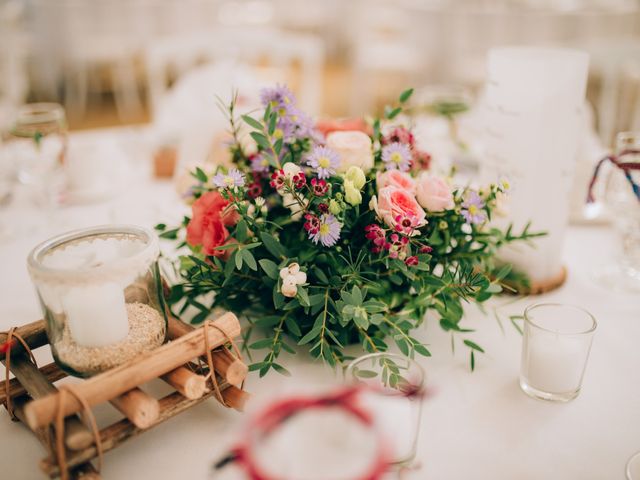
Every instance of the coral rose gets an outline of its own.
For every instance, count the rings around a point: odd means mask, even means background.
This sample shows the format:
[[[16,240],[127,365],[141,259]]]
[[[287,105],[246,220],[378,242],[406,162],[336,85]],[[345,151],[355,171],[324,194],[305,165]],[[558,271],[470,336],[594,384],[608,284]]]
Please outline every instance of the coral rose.
[[[397,222],[397,217],[408,218],[412,219],[412,227],[417,228],[424,225],[426,222],[425,218],[426,216],[425,212],[418,203],[415,198],[410,192],[392,185],[389,185],[379,190],[376,202],[373,205],[379,217],[390,227],[395,229]]]
[[[455,207],[451,188],[444,179],[424,173],[418,178],[417,199],[421,206],[429,211],[438,212]]]
[[[385,187],[391,185],[407,191],[415,195],[416,191],[416,182],[408,173],[397,170],[389,170],[383,173],[377,172],[377,189],[380,190]]]
[[[204,194],[195,201],[192,206],[192,217],[187,227],[187,243],[192,246],[202,246],[202,250],[205,255],[211,255],[227,259],[231,250],[215,250],[229,241],[229,233],[225,226],[235,225],[239,219],[239,214],[219,192],[213,191]]]
[[[326,139],[326,146],[340,155],[340,163],[338,171],[342,173],[347,171],[352,165],[361,168],[365,173],[373,168],[374,162],[371,138],[366,134],[360,131],[337,131],[329,134]]]
[[[368,134],[372,134],[372,130],[362,118],[348,118],[346,119],[329,119],[319,120],[316,125],[316,130],[326,137],[329,133],[337,131],[355,131],[353,130],[361,131]]]

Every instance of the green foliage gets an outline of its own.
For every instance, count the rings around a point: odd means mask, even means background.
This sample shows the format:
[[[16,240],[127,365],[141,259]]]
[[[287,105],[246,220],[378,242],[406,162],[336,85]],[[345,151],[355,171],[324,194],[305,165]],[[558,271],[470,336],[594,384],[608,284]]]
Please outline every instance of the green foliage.
[[[380,222],[368,207],[370,198],[376,193],[375,167],[362,191],[363,204],[352,206],[344,202],[341,177],[335,176],[325,197],[315,196],[308,187],[298,192],[289,184],[285,188],[303,212],[312,211],[332,199],[342,207],[338,216],[342,228],[339,242],[331,248],[312,243],[302,225],[282,202],[282,193],[269,186],[268,177],[260,183],[266,200],[260,203],[249,197],[244,187],[220,191],[241,218],[229,231],[229,241],[215,249],[215,255],[204,255],[200,246],[189,246],[190,252],[180,258],[181,282],[172,286],[168,300],[175,314],[182,315],[188,310],[195,311],[192,322],[201,323],[217,308],[232,311],[246,319],[248,324],[243,334],[245,348],[254,360],[250,368],[262,376],[271,370],[287,375],[282,358],[302,350],[333,367],[346,361],[344,346],[357,343],[367,352],[384,352],[393,346],[407,356],[430,356],[429,348],[414,337],[412,332],[421,325],[428,311],[437,313],[441,327],[453,335],[463,335],[462,344],[469,349],[471,369],[475,368],[476,355],[485,351],[466,336],[473,331],[461,327],[464,303],[475,302],[481,304],[505,288],[504,283],[514,275],[509,266],[495,265],[495,252],[503,245],[517,241],[530,241],[541,234],[530,232],[529,226],[517,234],[510,226],[505,232],[488,224],[470,225],[460,212],[466,187],[454,191],[455,207],[441,212],[429,213],[428,222],[411,236],[402,255],[396,258],[371,251],[371,241],[364,236],[365,226]],[[260,153],[274,169],[290,161],[301,166],[312,141],[306,138],[285,141],[277,136],[279,114],[268,105],[262,115],[234,117],[234,102],[226,110],[236,140],[230,151],[240,171],[248,172],[249,160],[238,141],[239,121],[245,122]],[[306,275],[289,297],[284,295],[282,271],[296,264]],[[192,173],[198,183],[195,196],[215,189],[211,184],[213,176],[198,168]],[[181,226],[169,229],[163,224],[156,226],[162,238],[183,242],[183,229],[190,222],[187,217]],[[481,192],[486,214],[490,217],[501,187],[493,185]],[[385,110],[385,120],[397,118],[414,91],[410,89],[400,95],[398,105]],[[383,120],[373,120],[373,139],[381,139]],[[387,375],[390,382],[399,382],[399,373],[389,369]],[[410,264],[403,260],[413,255],[418,263]],[[375,153],[376,163],[380,166],[380,151]]]

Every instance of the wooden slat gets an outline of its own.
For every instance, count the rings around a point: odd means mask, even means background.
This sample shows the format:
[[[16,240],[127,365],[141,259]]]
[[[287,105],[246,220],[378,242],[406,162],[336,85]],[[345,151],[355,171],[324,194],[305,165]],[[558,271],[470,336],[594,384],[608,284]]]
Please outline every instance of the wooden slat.
[[[168,395],[159,400],[160,408],[160,413],[155,423],[151,425],[146,429],[141,429],[134,426],[129,420],[124,419],[102,430],[100,434],[103,450],[105,453],[117,447],[129,439],[160,424],[173,417],[213,396],[215,393],[210,391],[198,399],[188,399],[177,392]],[[83,450],[73,452],[66,458],[69,468],[83,463],[89,461],[97,456],[97,452],[95,446],[91,446]],[[49,458],[45,458],[40,462],[40,466],[43,472],[51,476],[59,475],[59,469],[57,463]],[[226,390],[227,384],[222,384],[221,389]]]
[[[43,398],[53,394],[57,393],[57,389],[39,369],[28,359],[24,355],[16,356],[11,354],[11,371],[23,386],[28,394],[34,399]],[[94,440],[91,432],[79,418],[74,415],[65,419],[65,445],[69,448],[75,450],[83,449],[92,444]],[[3,363],[7,360],[2,359]]]
[[[228,383],[240,388],[248,373],[248,368],[246,364],[240,360],[235,358],[224,346],[212,351],[212,358],[215,371]],[[169,317],[168,322],[168,337],[172,339],[178,338],[193,331],[195,327],[184,322],[174,317]],[[207,362],[204,356],[203,361]]]
[[[107,401],[131,389],[160,376],[184,364],[193,358],[203,355],[205,351],[204,340],[206,333],[210,347],[220,346],[227,338],[217,329],[212,327],[206,331],[201,327],[130,362],[102,373],[74,386],[77,393],[91,406]],[[25,411],[29,426],[33,429],[50,424],[55,417],[59,401],[58,393],[35,400],[25,407]],[[225,313],[213,323],[232,337],[236,337],[241,333],[238,318],[232,313]],[[82,410],[82,405],[75,397],[67,396],[67,400],[62,407],[65,416],[77,413]]]
[[[18,327],[15,332],[22,337],[32,350],[45,345],[48,343],[45,328],[45,320],[40,320]],[[0,357],[4,358],[9,346],[6,342],[7,340],[7,333],[0,333]],[[14,338],[11,343],[11,356],[24,353],[24,349],[21,343]]]
[[[68,375],[54,363],[51,363],[39,368],[39,369],[42,374],[51,384],[63,378]],[[23,385],[15,377],[9,381],[9,394],[12,398],[25,395],[27,392]],[[5,381],[0,382],[0,403],[5,403],[6,399],[5,390]]]
[[[73,480],[100,480],[100,476],[97,471],[90,462],[86,462],[79,465],[70,472],[70,478]],[[26,420],[24,416],[24,406],[30,399],[26,396],[14,398],[14,412],[17,418],[26,426]],[[49,442],[48,433],[50,426],[46,429],[39,429],[34,433],[47,452],[49,448]],[[66,450],[67,456],[72,454],[70,450]]]

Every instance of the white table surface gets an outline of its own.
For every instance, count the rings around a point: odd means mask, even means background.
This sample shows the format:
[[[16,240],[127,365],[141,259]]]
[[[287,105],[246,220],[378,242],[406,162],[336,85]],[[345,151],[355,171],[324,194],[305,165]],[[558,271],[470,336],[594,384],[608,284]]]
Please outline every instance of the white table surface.
[[[452,355],[449,336],[432,320],[415,336],[429,344],[433,357],[420,359],[435,394],[424,404],[417,458],[421,469],[404,477],[411,479],[623,479],[626,460],[640,448],[640,296],[609,292],[590,279],[590,274],[597,266],[611,260],[614,242],[611,231],[604,227],[571,227],[567,235],[564,256],[570,275],[564,287],[546,295],[516,301],[504,296],[491,303],[504,318],[504,333],[491,313],[487,317],[471,306],[462,324],[478,331],[470,337],[485,348],[487,354],[478,356],[475,373],[468,370],[468,350],[461,347]],[[70,229],[112,222],[150,225],[179,216],[180,208],[171,183],[149,181],[148,156],[143,147],[131,149],[137,157],[134,180],[116,199],[90,205],[65,207],[53,212],[21,205],[0,211],[0,220],[14,225],[14,237],[0,244],[0,330],[41,318],[41,314],[26,268],[26,256],[32,247],[52,235]],[[518,388],[521,338],[506,316],[522,312],[527,304],[541,301],[561,301],[581,305],[596,315],[598,326],[580,397],[567,404],[553,404],[528,398]],[[106,454],[103,476],[106,480],[136,478],[173,479],[244,478],[233,468],[212,477],[211,464],[231,445],[246,416],[222,408],[212,399]],[[294,375],[290,379],[274,373],[261,380],[252,375],[245,386],[253,395],[250,411],[264,405],[270,398],[290,392],[327,389],[341,380],[333,372],[301,355],[281,359]],[[44,478],[36,466],[45,453],[36,439],[22,424],[11,422],[5,410],[0,411],[0,477],[15,480]],[[119,415],[107,404],[94,409],[100,424],[112,421]],[[112,137],[123,142],[123,132],[115,130],[81,134]],[[39,349],[36,356],[41,364],[51,360],[50,351]],[[126,143],[136,142],[142,130],[126,131]],[[151,385],[158,392],[162,385]]]

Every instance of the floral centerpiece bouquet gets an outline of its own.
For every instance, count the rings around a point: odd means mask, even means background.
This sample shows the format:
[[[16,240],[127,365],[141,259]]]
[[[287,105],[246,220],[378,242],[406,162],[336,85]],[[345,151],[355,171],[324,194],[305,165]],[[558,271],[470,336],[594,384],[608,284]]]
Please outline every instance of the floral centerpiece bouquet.
[[[297,107],[295,98],[285,86],[262,91],[263,110],[259,115],[238,117],[233,99],[225,109],[230,123],[232,168],[220,167],[209,173],[199,168],[193,173],[196,183],[191,189],[192,215],[178,228],[157,227],[164,238],[176,239],[191,252],[181,257],[179,268],[182,280],[171,287],[169,298],[178,316],[191,306],[198,310],[191,322],[203,322],[215,307],[232,311],[246,318],[245,348],[266,352],[250,367],[263,375],[271,369],[287,374],[279,357],[300,347],[334,367],[348,358],[344,347],[358,342],[366,352],[384,351],[393,343],[404,355],[430,355],[427,346],[413,337],[412,331],[421,325],[428,310],[436,312],[442,329],[464,336],[472,331],[460,327],[464,302],[483,302],[502,289],[501,282],[509,272],[509,266],[497,267],[494,254],[501,245],[534,237],[527,229],[517,234],[493,228],[489,223],[496,204],[509,187],[505,182],[480,189],[453,186],[453,180],[428,172],[430,156],[417,148],[412,132],[398,121],[413,90],[403,92],[396,106],[387,108],[384,117],[362,124],[362,130],[323,132]],[[467,338],[461,340],[470,350],[471,368],[481,347]],[[255,146],[251,152],[243,135],[247,130]]]

